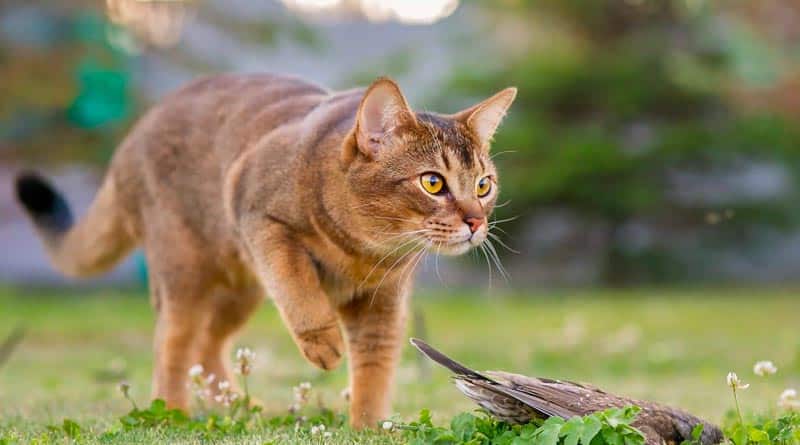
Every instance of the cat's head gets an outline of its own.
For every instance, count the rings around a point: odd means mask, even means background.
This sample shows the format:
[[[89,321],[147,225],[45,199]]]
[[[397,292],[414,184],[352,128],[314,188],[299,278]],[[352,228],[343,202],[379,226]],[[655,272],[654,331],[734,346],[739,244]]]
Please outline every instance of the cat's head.
[[[516,95],[516,88],[507,88],[484,101],[458,113],[447,115],[412,111],[396,83],[382,77],[367,89],[361,101],[353,129],[343,148],[343,162],[347,169],[348,187],[356,198],[353,210],[368,227],[364,227],[366,234],[376,247],[384,251],[424,246],[437,253],[459,255],[484,242],[488,236],[489,224],[488,219],[495,205],[499,193],[498,175],[490,155],[490,141]]]

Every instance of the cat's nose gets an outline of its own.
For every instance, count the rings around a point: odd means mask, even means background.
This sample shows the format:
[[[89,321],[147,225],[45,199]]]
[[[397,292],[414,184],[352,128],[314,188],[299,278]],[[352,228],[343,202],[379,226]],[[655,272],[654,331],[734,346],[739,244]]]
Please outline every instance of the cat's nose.
[[[468,226],[471,232],[474,233],[477,231],[484,222],[485,218],[484,217],[467,216],[463,220]]]

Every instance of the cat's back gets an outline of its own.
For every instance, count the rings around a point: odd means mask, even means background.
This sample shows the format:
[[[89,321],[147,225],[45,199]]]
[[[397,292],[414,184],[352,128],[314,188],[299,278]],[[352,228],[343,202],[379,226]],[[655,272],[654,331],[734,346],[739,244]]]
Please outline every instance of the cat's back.
[[[290,122],[300,120],[331,94],[324,88],[295,77],[272,74],[223,74],[198,79],[166,96],[146,112],[134,127],[116,153],[112,168],[124,195],[139,203],[137,207],[163,211],[167,206],[172,213],[182,215],[189,224],[208,234],[219,233],[223,179],[229,166],[246,150]]]
[[[200,78],[165,96],[143,114],[121,146],[119,152],[137,152],[136,157],[168,159],[199,155],[207,156],[212,151],[223,154],[226,149],[236,149],[283,124],[285,120],[298,118],[305,110],[291,104],[322,101],[329,93],[325,89],[315,84],[295,77],[272,74],[226,74]]]
[[[283,125],[302,118],[330,94],[327,90],[311,82],[292,76],[264,73],[260,74],[226,74],[197,79],[163,100],[163,113],[185,136],[193,149],[213,150],[225,165],[261,138]]]
[[[138,165],[144,174],[166,181],[171,177],[183,176],[182,183],[192,183],[184,177],[198,175],[206,183],[219,179],[230,163],[259,140],[287,123],[300,119],[329,95],[328,91],[317,85],[294,76],[266,74],[226,74],[200,78],[167,95],[144,114],[121,146],[117,157],[119,163]]]

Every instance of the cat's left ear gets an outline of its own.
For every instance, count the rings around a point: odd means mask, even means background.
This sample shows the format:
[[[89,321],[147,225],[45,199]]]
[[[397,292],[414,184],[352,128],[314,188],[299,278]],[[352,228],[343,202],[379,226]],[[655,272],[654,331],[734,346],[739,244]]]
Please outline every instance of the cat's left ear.
[[[454,119],[462,122],[475,133],[483,148],[488,148],[490,142],[507,111],[515,99],[517,92],[516,87],[509,87],[499,92],[482,102],[451,116]]]
[[[385,77],[377,80],[367,89],[362,100],[357,113],[356,132],[356,139],[359,150],[369,158],[374,158],[379,155],[381,151],[391,147],[398,136],[398,131],[402,128],[409,125],[416,125],[416,118],[397,84],[390,79]]]

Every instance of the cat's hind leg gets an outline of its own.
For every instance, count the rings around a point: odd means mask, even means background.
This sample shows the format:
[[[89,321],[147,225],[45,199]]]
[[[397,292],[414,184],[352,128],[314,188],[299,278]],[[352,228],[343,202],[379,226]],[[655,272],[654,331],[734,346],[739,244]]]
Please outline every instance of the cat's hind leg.
[[[231,372],[233,360],[231,349],[236,334],[257,309],[263,299],[263,293],[258,287],[250,289],[238,291],[223,289],[213,295],[210,302],[210,318],[204,334],[200,352],[201,362],[207,373],[213,373],[215,377],[211,393],[218,393],[218,383],[227,380],[238,393],[237,377]]]
[[[153,398],[164,399],[171,408],[189,409],[192,397],[189,387],[189,369],[196,364],[201,364],[203,340],[211,320],[213,295],[221,287],[220,275],[213,264],[207,260],[200,243],[185,231],[172,230],[161,232],[169,235],[160,238],[151,233],[146,243],[146,251],[152,296],[157,315],[154,342]]]

